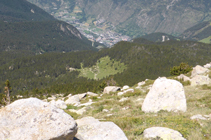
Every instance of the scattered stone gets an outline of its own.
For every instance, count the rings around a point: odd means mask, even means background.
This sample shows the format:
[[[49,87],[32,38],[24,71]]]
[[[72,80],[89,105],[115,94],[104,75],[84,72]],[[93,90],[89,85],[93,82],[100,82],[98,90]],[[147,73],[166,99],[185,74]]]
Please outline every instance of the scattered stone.
[[[185,112],[187,108],[186,101],[185,92],[184,94],[184,89],[181,83],[175,80],[168,79],[165,77],[161,77],[163,78],[158,78],[154,83],[151,89],[147,95],[143,103],[142,107],[142,111],[147,112],[153,112],[155,113],[161,110],[174,111],[174,112],[181,111]]]
[[[108,114],[105,116],[109,117],[113,115],[114,114]]]
[[[91,92],[87,92],[87,95],[90,96],[98,96],[98,94]]]
[[[183,74],[180,75],[176,77],[179,79],[185,81],[190,81],[191,79]]]
[[[77,132],[77,125],[74,119],[69,115],[62,110],[48,103],[35,98],[30,98],[26,99],[22,99],[18,100],[7,106],[1,109],[0,110],[0,139],[3,140],[7,140],[5,139],[12,140],[41,140],[56,139],[73,140],[74,137]]]
[[[197,67],[194,67],[191,73],[191,77],[193,77],[197,75],[202,75],[209,71],[210,70],[199,65],[195,66]]]
[[[121,98],[119,101],[119,102],[123,102],[128,100],[128,97],[124,97],[126,98]]]
[[[109,112],[109,110],[105,109],[101,110],[104,112]]]
[[[68,111],[76,113],[80,115],[81,115],[86,112],[87,108],[88,107],[84,107],[78,110],[70,109]]]
[[[120,96],[124,94],[124,92],[118,92],[117,95]]]
[[[198,75],[194,76],[191,80],[191,86],[203,85],[207,84],[207,85],[211,83],[211,80],[208,75],[206,76],[201,75]]]
[[[65,102],[65,104],[71,104],[75,106],[81,105],[80,104],[80,99],[78,95],[73,95],[75,96],[68,97],[68,98]]]
[[[101,122],[98,120],[92,117],[87,117],[80,119],[76,120],[76,121],[78,125],[78,131],[76,137],[77,138],[79,139],[79,137],[85,140],[127,140],[127,138],[124,133],[117,125],[112,122]]]
[[[139,82],[138,85],[139,87],[145,84],[145,81],[141,81],[143,82]]]
[[[122,92],[118,92],[118,94],[116,95],[120,96],[126,93],[132,92],[130,93],[134,92],[134,89],[128,89]]]
[[[56,100],[53,100],[49,103],[61,109],[66,109],[67,107],[67,106],[64,101],[63,101],[59,99],[60,100],[54,101]]]
[[[164,140],[184,140],[186,139],[182,137],[181,133],[179,133],[179,132],[172,129],[167,128],[163,127],[153,127],[145,129],[143,133],[145,139],[146,138],[156,138],[158,137]]]
[[[122,110],[126,110],[129,109],[129,106],[125,107],[123,107]]]
[[[209,117],[204,117],[200,114],[198,114],[193,116],[189,119],[193,120],[195,119],[198,120],[208,120]]]
[[[83,94],[78,94],[79,98],[79,100],[81,100],[87,96],[87,93],[81,93]]]
[[[105,86],[103,93],[105,93],[109,94],[111,92],[115,92],[121,90],[121,88],[116,86],[107,86],[106,88]]]
[[[130,86],[127,85],[123,86],[122,91],[128,89],[129,87]]]

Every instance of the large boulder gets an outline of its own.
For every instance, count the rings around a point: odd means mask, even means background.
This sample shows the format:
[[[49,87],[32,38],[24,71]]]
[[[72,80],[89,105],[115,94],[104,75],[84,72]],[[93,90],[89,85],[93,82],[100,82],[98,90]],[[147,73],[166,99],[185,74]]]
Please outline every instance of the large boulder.
[[[184,140],[186,139],[182,137],[181,133],[179,133],[179,132],[168,128],[162,127],[150,127],[152,128],[145,129],[143,133],[145,139],[146,138],[157,138],[157,137],[162,139],[165,140]]]
[[[160,78],[156,79],[152,87],[146,97],[143,103],[142,107],[142,111],[147,112],[153,112],[155,113],[161,110],[171,111],[178,112],[176,111],[181,111],[185,112],[187,108],[186,101],[185,92],[184,94],[184,89],[181,83],[175,80],[168,79],[164,77],[162,78]]]
[[[106,88],[105,86],[103,93],[105,93],[109,94],[111,92],[115,92],[121,90],[121,88],[116,86],[107,86]]]
[[[191,80],[191,86],[203,85],[207,84],[207,85],[211,83],[211,79],[207,76],[209,75],[205,76],[201,75],[198,75],[194,76]]]
[[[52,139],[61,140],[73,140],[74,137],[77,132],[77,125],[75,121],[71,116],[67,114],[62,110],[48,103],[35,98],[30,98],[28,99],[24,99],[18,100],[0,110],[0,139],[3,140],[44,140]]]
[[[117,125],[112,122],[101,122],[98,120],[92,117],[87,117],[80,119],[76,120],[76,121],[78,125],[78,132],[76,136],[79,140],[127,140],[127,138],[124,133]]]
[[[210,70],[199,65],[195,66],[197,67],[194,67],[191,73],[191,77],[193,77],[197,75],[203,75]]]

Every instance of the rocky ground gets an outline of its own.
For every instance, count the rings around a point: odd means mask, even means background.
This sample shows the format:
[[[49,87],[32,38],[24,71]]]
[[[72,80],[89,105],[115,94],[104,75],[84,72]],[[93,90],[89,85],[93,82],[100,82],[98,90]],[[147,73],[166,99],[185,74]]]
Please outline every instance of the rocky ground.
[[[93,140],[120,140],[161,139],[167,139],[182,140],[187,139],[191,140],[195,139],[200,140],[207,139],[211,139],[211,83],[211,63],[204,66],[197,66],[193,68],[192,72],[185,75],[181,75],[177,77],[160,77],[155,80],[145,80],[131,87],[127,86],[122,87],[110,86],[105,88],[103,92],[98,94],[90,92],[74,95],[69,95],[63,98],[63,94],[55,95],[42,101],[36,98],[22,99],[16,101],[0,110],[0,139],[40,139]]]

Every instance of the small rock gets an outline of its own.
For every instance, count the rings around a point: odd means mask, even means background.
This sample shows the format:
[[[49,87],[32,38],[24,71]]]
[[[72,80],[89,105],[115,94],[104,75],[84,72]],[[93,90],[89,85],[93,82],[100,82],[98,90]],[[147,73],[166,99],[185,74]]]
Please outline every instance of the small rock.
[[[177,76],[177,78],[182,80],[185,81],[190,81],[190,78],[184,75],[185,74],[180,74],[182,75]]]
[[[65,104],[71,104],[77,106],[80,104],[80,99],[78,95],[73,95],[75,96],[68,97],[68,98],[65,102]]]
[[[103,93],[105,93],[109,94],[111,92],[115,92],[121,90],[121,88],[116,86],[107,86],[106,88],[105,86]]]
[[[204,64],[204,68],[208,68],[207,69],[211,68],[211,62],[209,63],[205,65]]]
[[[109,110],[105,109],[101,110],[104,112],[109,112]]]
[[[124,97],[126,98],[122,98],[118,101],[120,102],[123,102],[129,99],[127,98],[129,97]]]
[[[98,94],[91,92],[87,92],[87,95],[92,96],[98,96]]]
[[[194,67],[191,73],[191,77],[193,77],[197,75],[202,75],[209,71],[210,70],[199,65],[195,66],[197,67]]]
[[[207,85],[211,83],[211,80],[208,75],[206,76],[201,75],[198,75],[194,76],[191,80],[191,86],[203,85],[207,84]]]
[[[139,82],[138,85],[139,87],[145,84],[145,81],[141,81],[143,82]]]
[[[101,122],[98,120],[92,117],[87,117],[80,119],[76,120],[76,121],[78,125],[78,131],[76,137],[77,139],[79,135],[83,140],[127,140],[127,138],[122,130],[116,125],[112,122]]]
[[[206,120],[208,119],[204,117],[200,114],[199,114],[192,116],[191,119],[192,120],[196,119],[199,120],[197,119],[202,120]]]
[[[185,140],[179,132],[172,129],[167,128],[163,127],[153,127],[145,129],[143,133],[145,139],[146,138],[154,138],[158,137],[164,140]]]
[[[59,99],[60,100],[54,101],[56,100],[53,100],[49,103],[61,109],[66,109],[67,107],[67,106],[64,101],[63,101]]]
[[[126,85],[124,86],[123,86],[122,90],[125,90],[129,88],[129,87],[130,86]]]

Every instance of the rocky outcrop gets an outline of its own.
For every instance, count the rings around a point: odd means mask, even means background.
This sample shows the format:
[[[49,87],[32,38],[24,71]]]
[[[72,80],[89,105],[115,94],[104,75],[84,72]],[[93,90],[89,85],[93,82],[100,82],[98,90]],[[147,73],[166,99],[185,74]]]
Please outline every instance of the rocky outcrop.
[[[181,111],[185,112],[187,108],[186,101],[185,92],[184,94],[184,89],[181,83],[175,80],[168,79],[164,77],[162,78],[160,78],[156,79],[152,87],[146,97],[143,103],[142,107],[142,111],[147,112],[153,112],[155,113],[161,110],[171,111],[178,112],[176,111]]]
[[[112,122],[101,122],[98,120],[92,117],[87,117],[77,120],[76,121],[78,125],[78,132],[76,136],[77,139],[82,140],[127,140],[127,138],[124,133],[117,125]]]
[[[115,92],[121,90],[121,88],[116,86],[107,86],[106,88],[105,86],[103,93],[105,93],[109,94],[111,92]]]
[[[67,114],[62,110],[48,103],[35,98],[30,98],[28,99],[20,99],[5,107],[0,110],[0,139],[3,140],[44,140],[54,139],[59,140],[73,140],[74,137],[77,132],[77,125],[75,121],[71,116]]]
[[[157,138],[157,137],[162,139],[165,140],[185,140],[179,132],[168,128],[162,127],[150,127],[152,128],[145,129],[143,133],[145,139],[146,138]]]

